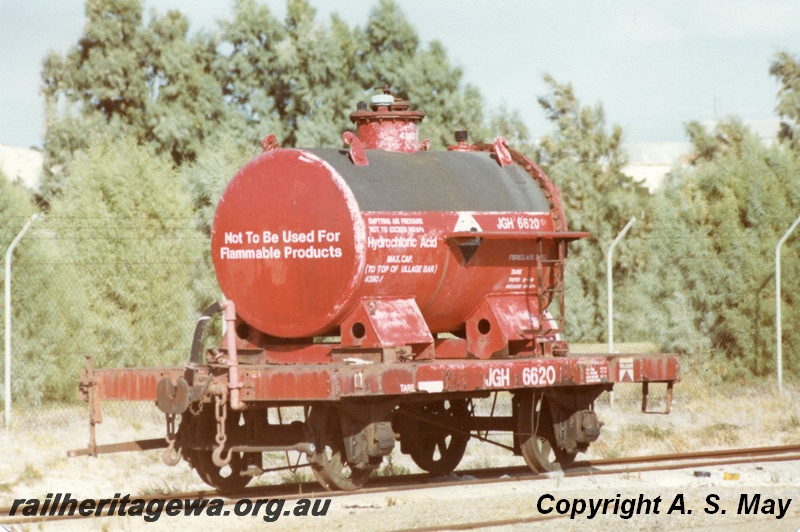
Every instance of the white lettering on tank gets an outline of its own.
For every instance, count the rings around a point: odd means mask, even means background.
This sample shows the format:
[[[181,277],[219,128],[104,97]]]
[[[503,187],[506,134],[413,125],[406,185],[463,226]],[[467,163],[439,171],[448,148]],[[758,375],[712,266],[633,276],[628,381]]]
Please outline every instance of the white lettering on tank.
[[[343,232],[317,228],[308,230],[284,229],[277,231],[263,229],[258,231],[250,230],[234,232],[224,232],[224,246],[219,248],[219,258],[223,260],[264,260],[293,259],[338,259],[344,257],[344,252],[341,246]]]

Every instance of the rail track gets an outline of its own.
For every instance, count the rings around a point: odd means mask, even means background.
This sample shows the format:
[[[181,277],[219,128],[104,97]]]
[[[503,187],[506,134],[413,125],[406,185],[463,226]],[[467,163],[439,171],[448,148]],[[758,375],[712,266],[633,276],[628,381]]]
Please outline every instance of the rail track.
[[[535,474],[525,465],[498,468],[467,470],[459,470],[448,477],[432,478],[428,473],[373,477],[365,487],[355,492],[327,491],[314,482],[249,487],[235,493],[223,495],[213,490],[205,490],[156,495],[130,496],[130,500],[141,499],[147,502],[157,499],[192,499],[215,498],[224,500],[226,505],[245,498],[253,500],[266,498],[273,499],[295,500],[303,498],[335,498],[368,494],[391,493],[410,490],[477,484],[525,481],[548,478],[548,475]],[[687,469],[720,465],[785,461],[800,461],[800,445],[789,445],[722,450],[581,461],[576,462],[573,467],[563,473],[565,477],[593,476]],[[63,520],[74,520],[87,518],[79,515],[26,516],[10,514],[12,506],[0,507],[0,525],[25,524]],[[462,529],[530,523],[562,518],[562,515],[537,515],[518,519],[491,521],[416,530]]]

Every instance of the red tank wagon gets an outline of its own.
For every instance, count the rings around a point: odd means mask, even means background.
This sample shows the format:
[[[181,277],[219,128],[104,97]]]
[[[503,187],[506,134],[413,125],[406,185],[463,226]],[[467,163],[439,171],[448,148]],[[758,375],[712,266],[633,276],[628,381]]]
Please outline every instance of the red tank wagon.
[[[94,370],[89,363],[80,385],[92,411],[90,453],[164,447],[164,461],[172,466],[185,457],[207,483],[227,491],[243,487],[253,475],[262,473],[262,452],[286,450],[304,451],[319,482],[327,488],[357,489],[398,443],[421,468],[436,474],[449,473],[459,464],[470,436],[482,430],[513,433],[513,449],[537,472],[566,467],[599,436],[601,426],[592,407],[595,399],[618,382],[642,382],[645,409],[648,383],[666,383],[668,411],[673,383],[679,379],[678,363],[673,355],[573,355],[560,336],[564,326],[564,276],[568,243],[589,234],[568,231],[558,191],[536,164],[498,138],[491,144],[468,144],[466,132],[456,131],[457,143],[444,152],[428,151],[428,142],[418,142],[417,127],[425,115],[385,92],[350,115],[357,132],[342,135],[347,149],[281,149],[271,135],[262,142],[264,150],[233,177],[219,201],[213,224],[210,252],[225,301],[211,306],[199,320],[189,362],[185,367]],[[100,419],[100,400],[155,401],[168,418],[166,439],[96,447],[93,428]],[[477,416],[471,401],[501,390],[512,393],[511,416]],[[220,312],[228,326],[223,345],[204,354],[200,339],[207,319]],[[288,406],[303,407],[303,421],[272,423],[269,410]]]

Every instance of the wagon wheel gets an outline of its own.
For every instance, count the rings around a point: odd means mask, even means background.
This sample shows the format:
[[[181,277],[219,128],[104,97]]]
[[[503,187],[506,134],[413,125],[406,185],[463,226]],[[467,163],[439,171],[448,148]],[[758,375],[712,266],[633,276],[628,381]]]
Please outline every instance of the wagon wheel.
[[[433,475],[446,475],[453,471],[459,464],[465,452],[470,436],[467,430],[470,413],[467,399],[426,403],[414,411],[415,416],[430,419],[430,424],[416,417],[404,416],[401,426],[403,430],[401,437],[404,441],[404,447],[417,466]]]
[[[326,406],[312,407],[307,423],[311,431],[315,448],[314,461],[311,465],[313,473],[318,482],[327,490],[338,490],[351,491],[361,488],[367,481],[371,475],[373,469],[351,467],[346,460],[346,456],[338,411],[334,407]]]
[[[530,469],[537,473],[542,473],[561,470],[569,467],[574,461],[577,453],[569,453],[557,446],[549,404],[549,400],[540,393],[523,393],[519,404],[517,425],[519,435],[521,439],[521,453]]]
[[[247,465],[244,453],[236,452],[232,453],[231,461],[228,465],[221,468],[214,464],[212,458],[212,451],[208,450],[192,450],[190,456],[190,462],[202,480],[222,493],[229,493],[236,492],[244,488],[252,478],[249,476],[243,476],[241,473],[245,471]]]

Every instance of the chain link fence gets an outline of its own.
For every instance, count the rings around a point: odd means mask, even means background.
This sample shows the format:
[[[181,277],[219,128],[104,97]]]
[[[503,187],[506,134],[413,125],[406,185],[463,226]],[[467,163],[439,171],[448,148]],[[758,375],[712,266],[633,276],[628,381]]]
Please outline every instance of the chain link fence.
[[[195,228],[194,219],[151,220],[144,218],[125,221],[109,218],[80,219],[47,217],[34,223],[17,246],[11,265],[11,359],[12,425],[44,424],[63,416],[88,416],[86,405],[78,397],[78,384],[87,356],[92,356],[95,367],[107,368],[181,365],[188,358],[194,324],[204,307],[221,298],[207,254],[208,238]],[[145,415],[155,407],[151,404],[131,403],[124,407]],[[25,220],[15,218],[3,220],[7,227],[21,228]],[[0,398],[5,408],[5,387],[0,383],[3,392]],[[0,242],[4,252],[9,243]]]
[[[12,264],[12,425],[47,424],[66,416],[88,418],[85,404],[78,400],[78,381],[87,356],[93,356],[95,368],[181,365],[188,357],[192,334],[197,317],[206,306],[221,296],[208,257],[208,238],[193,227],[193,220],[177,220],[170,224],[156,224],[148,229],[149,220],[136,220],[136,237],[131,236],[132,226],[107,227],[116,223],[109,220],[80,221],[47,219],[34,225],[19,245]],[[751,389],[775,389],[775,376],[748,377],[746,381],[728,372],[724,360],[699,350],[680,355],[682,382],[675,386],[676,402],[692,397],[710,398],[740,394],[743,383]],[[637,310],[644,303],[636,301],[627,278],[615,279],[615,351],[621,353],[664,353],[660,328],[666,325]],[[617,385],[613,398],[606,393],[599,399],[623,405],[636,405],[641,399],[641,385]],[[609,347],[602,336],[591,338],[568,337],[572,353],[606,353]],[[154,405],[135,403],[122,406],[104,405],[104,409],[117,409],[140,416],[154,416]],[[688,315],[675,314],[669,326],[687,330],[692,328]],[[76,261],[74,250],[89,247],[104,252]],[[577,318],[569,312],[572,304],[568,290],[566,306],[568,321]],[[21,228],[23,220],[15,219],[7,223]],[[796,383],[790,382],[783,386],[798,392]],[[605,298],[596,303],[605,311]],[[770,332],[759,331],[765,342]],[[127,245],[127,241],[136,242],[135,249]],[[72,224],[72,230],[64,230],[65,224]]]

